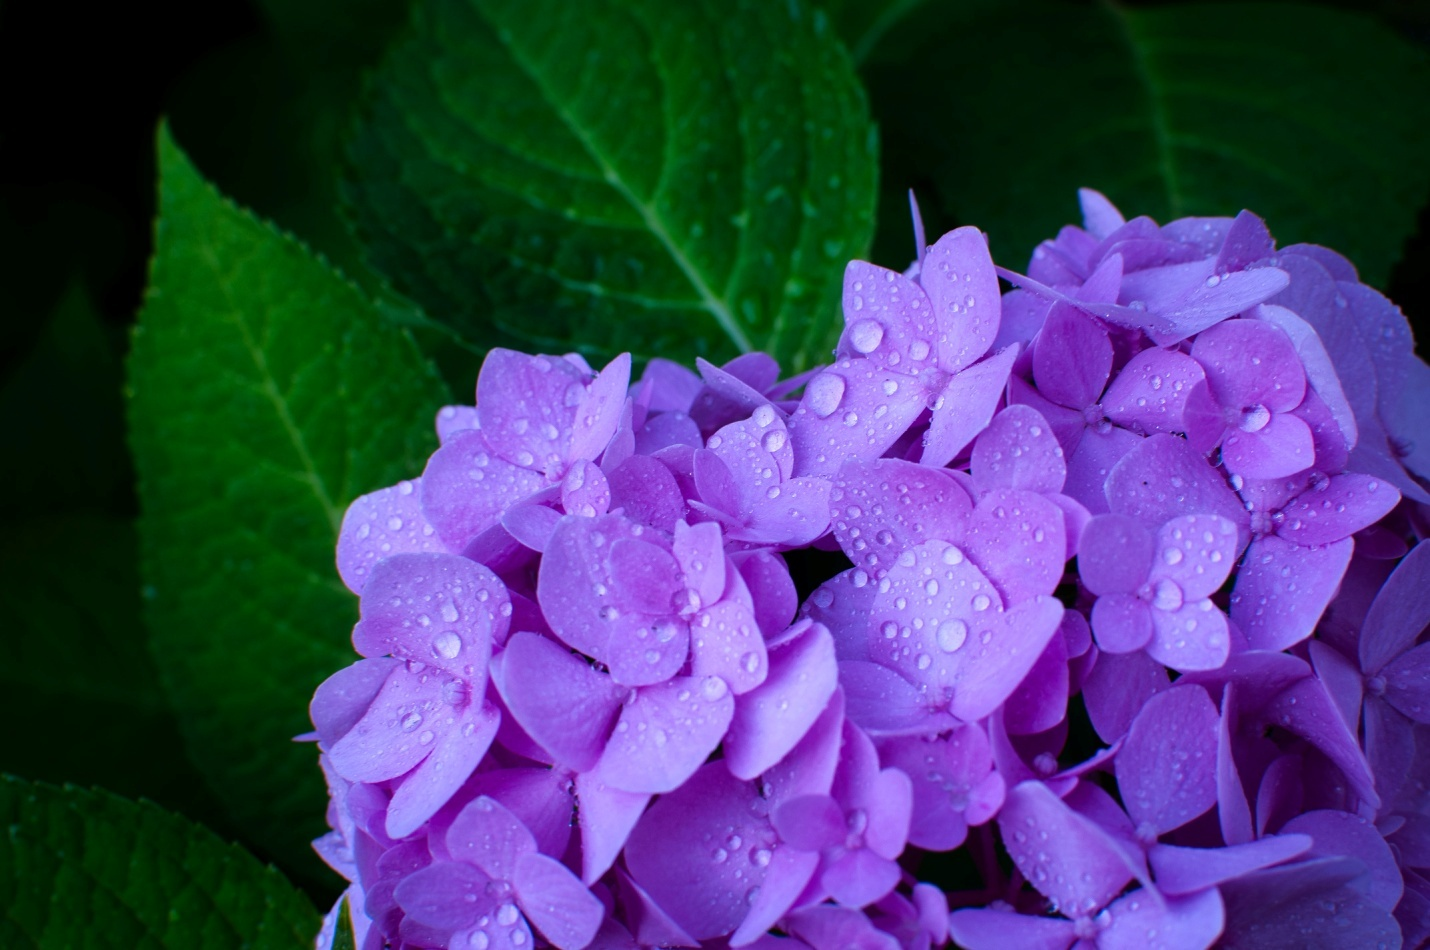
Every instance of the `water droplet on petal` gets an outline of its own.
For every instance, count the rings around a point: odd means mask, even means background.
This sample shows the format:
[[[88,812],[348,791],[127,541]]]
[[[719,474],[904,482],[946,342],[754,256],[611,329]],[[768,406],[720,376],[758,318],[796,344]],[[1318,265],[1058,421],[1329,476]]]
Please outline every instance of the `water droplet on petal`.
[[[881,344],[884,334],[884,329],[880,323],[871,319],[863,319],[851,326],[849,331],[851,344],[856,351],[862,354],[872,353]]]
[[[955,618],[944,621],[937,630],[936,637],[938,645],[943,651],[951,653],[956,651],[965,643],[968,632],[968,626],[964,621]]]

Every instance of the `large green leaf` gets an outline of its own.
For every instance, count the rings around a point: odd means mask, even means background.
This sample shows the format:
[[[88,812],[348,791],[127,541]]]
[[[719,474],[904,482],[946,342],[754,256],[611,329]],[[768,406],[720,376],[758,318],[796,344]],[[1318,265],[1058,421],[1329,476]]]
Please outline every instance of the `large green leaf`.
[[[629,348],[637,357],[718,358],[763,348],[797,368],[825,359],[837,334],[839,287],[845,261],[864,252],[871,234],[877,147],[861,89],[827,17],[797,1],[592,0],[577,7],[555,0],[432,0],[417,5],[412,38],[394,50],[375,78],[368,108],[350,148],[352,215],[373,264],[432,314],[475,342],[604,354]]]
[[[152,650],[186,731],[190,753],[253,844],[306,870],[315,866],[305,842],[322,828],[324,797],[313,748],[290,740],[307,729],[306,705],[318,681],[356,658],[347,642],[357,600],[340,583],[333,565],[336,534],[346,505],[354,496],[417,473],[436,442],[430,420],[444,398],[443,387],[404,331],[391,327],[360,292],[291,239],[228,203],[199,176],[165,132],[160,132],[160,214],[150,289],[135,335],[129,368],[131,438],[140,479],[143,564]]]
[[[0,945],[15,950],[32,947],[59,950],[90,948],[215,948],[311,948],[320,920],[309,901],[273,868],[264,866],[241,848],[225,842],[205,828],[147,802],[134,803],[102,791],[54,787],[0,775],[0,823],[9,829],[0,839]]]
[[[925,5],[887,33],[864,67],[875,114],[884,132],[886,204],[904,188],[932,180],[938,195],[924,195],[938,227],[971,222],[990,232],[996,258],[1020,268],[1037,241],[1076,217],[1075,188],[1088,185],[1106,192],[1130,216],[1232,215],[1245,206],[1264,216],[1281,244],[1312,240],[1348,254],[1371,283],[1383,284],[1430,191],[1430,68],[1425,54],[1366,16],[1307,4],[1233,3],[1130,6],[1121,3],[985,2]],[[891,206],[880,253],[906,261],[907,215]]]

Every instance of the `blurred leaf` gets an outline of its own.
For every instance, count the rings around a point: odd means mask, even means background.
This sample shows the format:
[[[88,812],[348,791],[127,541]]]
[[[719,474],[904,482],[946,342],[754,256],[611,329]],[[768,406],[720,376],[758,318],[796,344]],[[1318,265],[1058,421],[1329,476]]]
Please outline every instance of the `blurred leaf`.
[[[390,325],[358,290],[291,239],[230,204],[201,179],[165,131],[160,131],[160,216],[150,290],[135,336],[129,367],[131,437],[140,478],[141,538],[151,644],[164,682],[181,717],[192,757],[251,841],[306,872],[317,867],[306,842],[322,830],[325,796],[312,747],[292,744],[291,737],[309,729],[305,706],[321,679],[356,659],[347,641],[358,603],[335,576],[334,545],[344,508],[354,496],[418,473],[435,442],[430,420],[446,393],[405,332]]]
[[[928,0],[821,0],[819,5],[827,12],[856,65],[862,63],[892,27],[924,4]]]
[[[1430,190],[1430,67],[1426,54],[1366,16],[1307,4],[1231,3],[1131,7],[1111,2],[1086,4],[1044,1],[1027,3],[930,4],[889,30],[864,69],[884,138],[886,205],[900,198],[904,188],[932,178],[937,190],[932,225],[975,224],[990,233],[996,258],[1021,268],[1034,245],[1077,217],[1076,187],[1101,189],[1129,215],[1148,214],[1161,220],[1187,215],[1232,215],[1245,206],[1264,217],[1281,244],[1309,240],[1347,253],[1370,283],[1383,284]],[[907,263],[907,215],[892,208],[879,243]]]
[[[799,3],[600,0],[578,8],[553,0],[432,0],[417,6],[414,37],[397,47],[375,77],[365,117],[351,145],[350,202],[355,225],[374,265],[431,314],[477,344],[606,355],[623,349],[650,356],[727,358],[742,350],[765,348],[797,369],[825,359],[837,334],[843,263],[866,250],[873,208],[876,142],[859,85],[825,15]]]
[[[9,831],[0,840],[0,943],[9,948],[33,947],[72,950],[95,947],[250,948],[310,948],[320,920],[311,903],[273,868],[263,866],[242,848],[225,842],[205,828],[147,802],[130,802],[104,791],[54,787],[0,775],[0,821]]]
[[[336,926],[331,950],[357,950],[356,938],[353,929],[350,908],[346,897],[341,899],[336,915]]]

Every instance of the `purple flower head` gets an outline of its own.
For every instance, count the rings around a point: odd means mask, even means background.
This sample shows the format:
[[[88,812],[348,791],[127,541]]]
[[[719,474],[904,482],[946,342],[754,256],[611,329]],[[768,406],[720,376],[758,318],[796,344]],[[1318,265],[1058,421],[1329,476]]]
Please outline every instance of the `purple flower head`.
[[[634,950],[646,946],[931,950],[952,940],[967,948],[1292,945],[1319,914],[1352,946],[1430,939],[1430,661],[1422,654],[1430,610],[1424,402],[1430,383],[1401,314],[1335,253],[1306,245],[1278,249],[1260,218],[1127,219],[1097,192],[1081,192],[1084,223],[1039,246],[1025,276],[995,269],[982,233],[963,227],[927,245],[915,210],[917,259],[904,274],[853,261],[846,271],[843,332],[832,365],[784,379],[771,356],[748,352],[721,366],[652,359],[632,386],[628,355],[595,374],[583,359],[490,351],[477,384],[477,403],[438,412],[439,447],[421,476],[354,500],[338,535],[338,574],[362,601],[352,641],[360,659],[319,685],[309,709],[331,804],[317,851],[345,880],[354,929],[366,947]],[[1017,288],[999,298],[999,273]]]

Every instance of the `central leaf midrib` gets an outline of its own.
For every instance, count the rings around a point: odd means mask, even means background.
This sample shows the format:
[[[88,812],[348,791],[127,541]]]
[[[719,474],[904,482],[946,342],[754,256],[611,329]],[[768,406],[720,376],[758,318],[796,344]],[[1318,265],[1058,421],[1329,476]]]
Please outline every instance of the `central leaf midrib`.
[[[1146,96],[1153,142],[1157,157],[1157,166],[1166,188],[1170,218],[1183,216],[1183,202],[1173,152],[1172,135],[1165,106],[1159,94],[1159,88],[1145,53],[1126,11],[1120,8],[1114,0],[1101,0],[1100,4],[1115,22],[1130,54],[1132,68]]]
[[[711,289],[704,276],[675,241],[655,208],[638,198],[607,158],[596,146],[584,129],[558,100],[531,63],[523,56],[516,43],[488,20],[491,27],[518,66],[540,92],[543,98],[600,170],[605,180],[641,218],[647,229],[658,241],[689,282],[699,297],[703,308],[712,315],[721,328],[743,354],[755,348],[736,322],[728,306]]]

